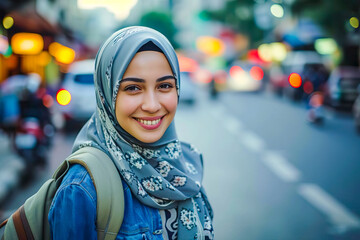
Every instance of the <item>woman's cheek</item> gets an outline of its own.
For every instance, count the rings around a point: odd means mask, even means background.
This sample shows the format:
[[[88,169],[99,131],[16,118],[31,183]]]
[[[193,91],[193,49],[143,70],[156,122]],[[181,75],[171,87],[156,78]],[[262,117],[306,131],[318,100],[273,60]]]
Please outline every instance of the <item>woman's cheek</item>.
[[[177,107],[178,101],[178,97],[176,92],[170,95],[164,100],[166,107],[168,111],[175,111]]]

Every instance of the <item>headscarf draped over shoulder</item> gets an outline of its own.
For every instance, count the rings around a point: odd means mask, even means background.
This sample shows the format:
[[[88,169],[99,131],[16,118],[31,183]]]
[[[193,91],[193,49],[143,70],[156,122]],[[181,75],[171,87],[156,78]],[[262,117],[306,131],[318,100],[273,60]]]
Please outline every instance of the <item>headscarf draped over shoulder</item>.
[[[176,86],[178,93],[180,88],[179,69],[179,63],[175,52],[169,41],[160,33],[152,29],[144,27],[129,27],[118,31],[108,38],[100,48],[96,57],[94,75],[97,110],[81,130],[76,139],[73,148],[73,152],[84,146],[93,146],[107,153],[113,161],[122,177],[126,182],[134,195],[139,201],[148,206],[159,209],[168,209],[177,207],[179,219],[178,230],[178,239],[192,239],[196,236],[200,239],[207,227],[211,225],[212,210],[202,186],[203,170],[201,154],[194,146],[178,141],[173,121],[160,140],[153,143],[144,143],[136,139],[124,130],[116,120],[115,109],[116,98],[121,79],[129,64],[137,52],[142,46],[151,41],[162,51],[169,63],[176,81]]]

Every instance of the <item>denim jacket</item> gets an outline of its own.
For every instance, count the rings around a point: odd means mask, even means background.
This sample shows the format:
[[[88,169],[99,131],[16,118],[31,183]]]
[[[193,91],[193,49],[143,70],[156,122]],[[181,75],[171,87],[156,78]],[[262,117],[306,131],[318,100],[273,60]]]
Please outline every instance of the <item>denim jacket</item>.
[[[85,239],[97,239],[96,224],[96,212],[97,200],[95,187],[86,169],[80,165],[76,164],[71,167],[62,182],[52,202],[48,217],[53,240],[62,239],[74,239],[78,240]],[[157,240],[158,239],[163,239],[162,234],[162,222],[159,210],[149,207],[139,202],[132,194],[127,184],[123,180],[123,187],[125,203],[124,219],[116,239],[138,240],[149,239]]]

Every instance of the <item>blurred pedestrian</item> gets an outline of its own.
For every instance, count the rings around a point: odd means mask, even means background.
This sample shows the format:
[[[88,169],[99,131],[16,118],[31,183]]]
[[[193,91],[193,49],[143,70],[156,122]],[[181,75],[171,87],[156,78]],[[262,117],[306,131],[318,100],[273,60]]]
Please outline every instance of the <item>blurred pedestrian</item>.
[[[202,155],[191,145],[178,140],[173,121],[178,103],[180,85],[178,60],[175,51],[167,39],[161,34],[153,29],[142,27],[129,27],[116,32],[103,44],[97,55],[95,65],[95,85],[97,110],[81,130],[76,139],[73,148],[73,152],[85,146],[96,147],[104,152],[112,159],[122,179],[125,202],[124,218],[120,230],[117,234],[117,239],[213,239],[212,210],[202,185],[203,167]],[[63,180],[53,200],[48,217],[51,229],[52,239],[96,239],[96,195],[94,186],[87,171],[81,165],[73,165]]]
[[[26,87],[28,76],[23,74],[13,75],[6,79],[0,86],[0,97],[1,95],[0,102],[0,126],[9,137],[12,138],[15,132],[15,130],[20,118],[20,110],[19,95],[22,90]]]
[[[218,90],[217,92],[215,79],[214,76],[211,80],[210,85],[209,83],[209,87],[210,95],[211,99],[217,99],[218,95]]]

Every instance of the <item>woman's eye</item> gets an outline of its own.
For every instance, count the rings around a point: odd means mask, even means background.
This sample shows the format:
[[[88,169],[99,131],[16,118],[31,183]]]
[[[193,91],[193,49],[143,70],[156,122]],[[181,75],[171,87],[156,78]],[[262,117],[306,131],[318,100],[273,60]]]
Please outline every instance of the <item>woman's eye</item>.
[[[140,88],[139,87],[134,85],[129,85],[131,86],[126,86],[124,89],[124,91],[134,92],[140,90]]]
[[[163,83],[158,87],[161,89],[168,89],[173,88],[173,85],[169,83]]]

